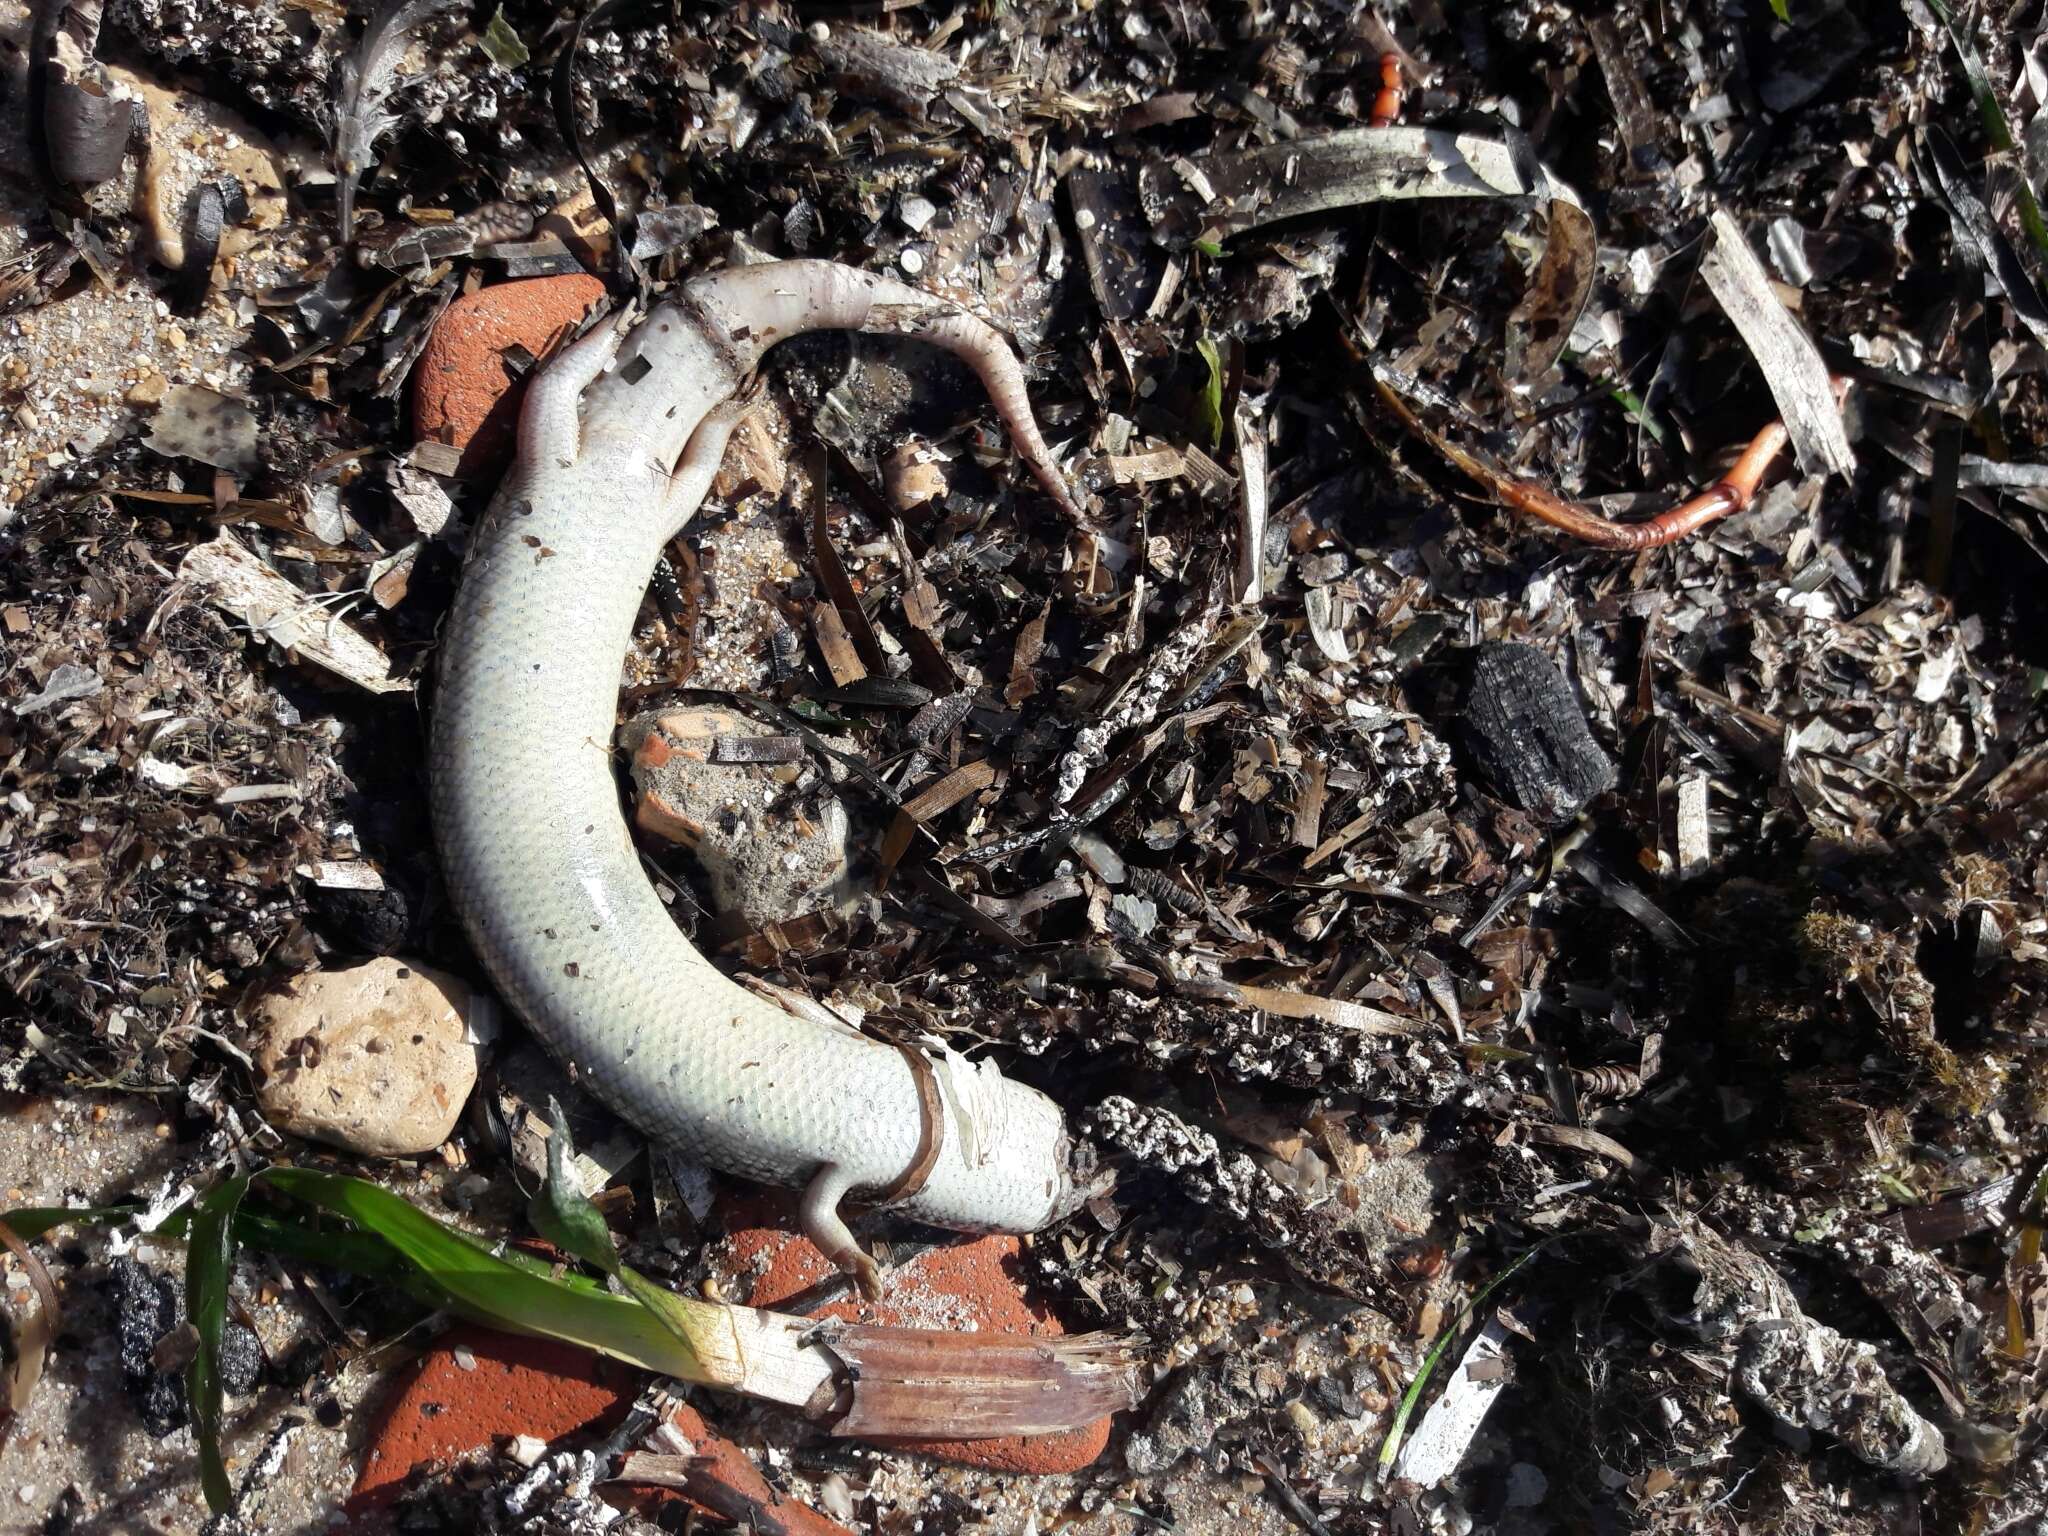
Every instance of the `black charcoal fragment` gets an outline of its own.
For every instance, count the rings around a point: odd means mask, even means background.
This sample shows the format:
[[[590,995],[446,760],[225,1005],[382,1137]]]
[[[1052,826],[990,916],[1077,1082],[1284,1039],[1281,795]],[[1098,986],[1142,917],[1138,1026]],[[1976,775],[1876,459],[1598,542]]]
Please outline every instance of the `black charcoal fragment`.
[[[1465,745],[1499,795],[1551,827],[1570,822],[1595,797],[1615,786],[1615,768],[1591,733],[1573,691],[1552,660],[1541,650],[1524,644],[1497,642],[1475,648],[1459,701],[1458,720]]]
[[[131,141],[146,125],[138,101],[114,94],[111,79],[96,57],[103,0],[45,0],[36,10],[31,34],[27,124],[33,155],[44,175],[62,188],[91,188],[115,176],[125,159]]]
[[[185,1387],[183,1350],[165,1346],[166,1336],[174,1333],[185,1320],[181,1286],[172,1278],[123,1256],[111,1265],[115,1293],[120,1362],[125,1382],[147,1430],[160,1439],[191,1422]],[[231,1318],[223,1328],[219,1368],[224,1388],[231,1395],[245,1394],[256,1384],[263,1366],[262,1349],[253,1332]]]

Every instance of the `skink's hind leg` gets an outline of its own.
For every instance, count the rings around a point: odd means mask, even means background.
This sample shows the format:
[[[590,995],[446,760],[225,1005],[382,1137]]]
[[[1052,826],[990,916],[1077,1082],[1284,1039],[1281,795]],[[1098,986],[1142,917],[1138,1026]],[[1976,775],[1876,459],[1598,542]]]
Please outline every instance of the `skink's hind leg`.
[[[630,308],[604,320],[562,352],[530,380],[522,404],[518,445],[521,470],[541,472],[574,464],[581,442],[579,403],[582,392],[613,362],[631,317]]]
[[[877,1300],[881,1293],[881,1274],[876,1262],[859,1247],[840,1214],[840,1205],[853,1186],[853,1178],[839,1164],[822,1164],[803,1193],[798,1210],[801,1229],[832,1264],[852,1275],[866,1299]]]

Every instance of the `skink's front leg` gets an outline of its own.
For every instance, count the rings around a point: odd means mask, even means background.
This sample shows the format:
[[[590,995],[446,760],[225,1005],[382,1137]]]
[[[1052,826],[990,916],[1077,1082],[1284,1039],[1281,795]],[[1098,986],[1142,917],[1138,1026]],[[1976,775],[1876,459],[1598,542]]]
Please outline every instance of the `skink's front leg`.
[[[605,371],[615,357],[631,315],[630,308],[603,321],[546,365],[529,382],[522,405],[518,441],[518,468],[523,474],[532,475],[573,466],[581,445],[579,402],[584,390]]]

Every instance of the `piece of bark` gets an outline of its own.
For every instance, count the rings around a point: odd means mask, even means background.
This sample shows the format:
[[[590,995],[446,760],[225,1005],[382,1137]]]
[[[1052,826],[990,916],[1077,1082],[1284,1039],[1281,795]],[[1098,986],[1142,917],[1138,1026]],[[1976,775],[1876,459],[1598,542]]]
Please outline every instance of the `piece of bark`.
[[[193,547],[179,564],[178,575],[259,634],[288,651],[372,692],[404,691],[413,686],[407,678],[395,674],[389,659],[362,633],[334,616],[330,608],[301,591],[223,528],[213,541]]]
[[[1468,749],[1502,797],[1553,827],[1573,820],[1588,802],[1615,785],[1615,768],[1592,735],[1570,686],[1545,652],[1528,645],[1498,642],[1477,647],[1460,700],[1459,721]]]
[[[1723,210],[1712,217],[1713,243],[1701,263],[1701,276],[1755,358],[1778,408],[1803,472],[1847,475],[1856,467],[1833,382],[1816,345],[1772,290],[1767,273],[1737,222]]]

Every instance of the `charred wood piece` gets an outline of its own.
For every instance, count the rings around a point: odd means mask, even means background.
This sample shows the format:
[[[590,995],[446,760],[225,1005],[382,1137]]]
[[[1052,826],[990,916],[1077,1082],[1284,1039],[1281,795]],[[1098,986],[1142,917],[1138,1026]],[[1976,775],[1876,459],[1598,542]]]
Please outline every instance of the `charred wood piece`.
[[[139,101],[114,95],[111,79],[95,57],[101,24],[102,0],[44,0],[37,10],[32,38],[28,96],[28,130],[34,155],[53,192],[94,187],[112,178],[120,169],[130,144],[147,133],[147,120]]]
[[[1592,735],[1575,696],[1551,658],[1533,646],[1498,641],[1478,647],[1472,657],[1468,678],[1460,694],[1458,716],[1461,733],[1473,757],[1504,799],[1553,827],[1570,822],[1594,798],[1612,788],[1617,780],[1613,764]]]

